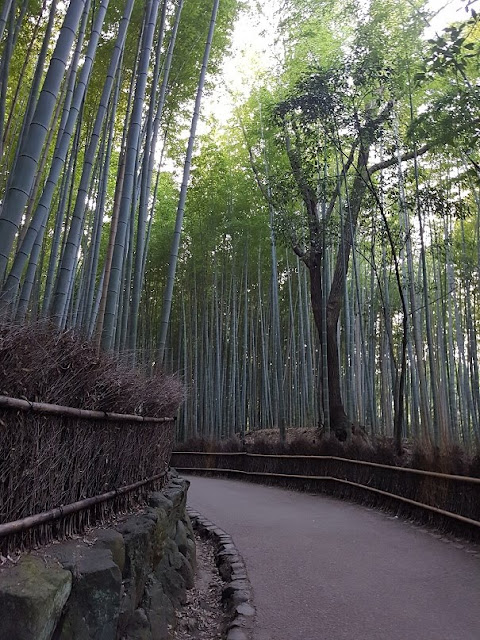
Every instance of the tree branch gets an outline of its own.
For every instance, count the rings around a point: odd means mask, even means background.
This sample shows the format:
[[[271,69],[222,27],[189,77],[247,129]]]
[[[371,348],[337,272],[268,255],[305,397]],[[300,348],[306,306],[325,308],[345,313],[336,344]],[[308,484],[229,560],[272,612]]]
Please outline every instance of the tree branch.
[[[399,157],[401,158],[393,157],[390,158],[381,162],[375,164],[368,168],[368,174],[371,175],[376,172],[385,169],[398,163],[399,162],[403,162],[412,159],[417,156],[423,155],[435,146],[438,143],[432,142],[424,145],[418,149],[408,152]]]
[[[316,197],[313,191],[305,177],[296,151],[292,146],[289,133],[284,125],[285,145],[294,178],[305,200],[316,203]]]
[[[247,147],[250,161],[251,168],[253,172],[255,180],[260,191],[269,204],[272,204],[272,202],[268,192],[260,178],[260,173],[255,163],[255,162],[251,145],[249,143],[245,128],[241,119],[239,118],[238,120],[242,131],[245,143]]]
[[[436,140],[428,143],[417,149],[404,154],[399,158],[393,157],[373,165],[368,169],[369,176],[376,172],[397,164],[399,161],[402,162],[412,159],[417,156],[423,155],[430,150],[441,143],[440,141]],[[466,124],[454,130],[451,135],[455,135],[463,132],[467,128]],[[476,118],[467,126],[471,127],[480,124],[480,118]]]
[[[367,128],[372,127],[376,129],[387,119],[393,106],[392,101],[389,101],[379,115],[375,118],[370,119],[367,117],[365,125],[361,127],[358,121],[358,114],[356,114],[359,136],[353,143],[348,157],[342,168],[342,172],[337,181],[337,185],[331,197],[325,216],[326,222],[329,219],[335,207],[336,201],[341,191],[341,185],[353,163],[357,146],[361,143],[361,137],[363,133]],[[339,144],[337,148],[341,151],[341,145]]]
[[[292,248],[294,252],[299,258],[301,260],[306,263],[308,259],[309,255],[309,252],[303,248],[304,249],[301,248],[292,241]]]

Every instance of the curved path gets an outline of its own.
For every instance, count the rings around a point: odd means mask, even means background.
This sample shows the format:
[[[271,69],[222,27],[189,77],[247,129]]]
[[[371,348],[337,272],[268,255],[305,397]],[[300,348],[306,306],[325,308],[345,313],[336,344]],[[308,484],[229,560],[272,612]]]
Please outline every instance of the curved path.
[[[244,559],[254,592],[257,615],[254,640],[480,640],[480,558],[465,547],[438,539],[430,533],[379,512],[324,496],[303,494],[282,489],[224,479],[185,476],[191,481],[188,504],[230,534]]]

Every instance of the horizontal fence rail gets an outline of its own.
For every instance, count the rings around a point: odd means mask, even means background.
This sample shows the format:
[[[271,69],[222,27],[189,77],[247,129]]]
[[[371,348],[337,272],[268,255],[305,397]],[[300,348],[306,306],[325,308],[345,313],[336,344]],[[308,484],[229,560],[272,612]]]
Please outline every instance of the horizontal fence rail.
[[[402,505],[412,515],[411,511],[427,513],[430,518],[442,518],[442,524],[451,521],[475,531],[475,538],[480,532],[480,478],[442,473],[333,456],[321,456],[261,454],[244,452],[215,452],[179,451],[172,454],[171,464],[179,471],[237,475],[252,479],[259,478],[284,484],[293,481],[309,488],[315,483],[319,484],[326,493],[363,501],[366,494],[371,496],[367,501],[382,506]]]
[[[164,478],[167,472],[165,471],[150,478],[105,493],[100,495],[84,499],[67,505],[63,505],[42,513],[26,517],[22,519],[4,524],[0,524],[0,537],[2,537],[22,532],[37,526],[74,514],[91,507],[116,498],[121,495],[127,494],[147,485]]]
[[[281,478],[286,479],[291,478],[305,480],[332,481],[373,492],[399,501],[437,513],[444,516],[450,517],[464,523],[480,528],[480,521],[473,520],[469,518],[422,503],[409,499],[399,495],[384,491],[365,485],[329,476],[306,476],[295,474],[280,474],[256,472],[252,472],[230,469],[187,467],[176,467],[177,471],[190,472],[202,471],[210,473],[239,474],[250,476],[257,476],[269,478]]]
[[[25,411],[30,411],[45,415],[51,415],[89,420],[105,420],[115,422],[131,422],[148,423],[150,424],[172,422],[177,419],[174,417],[149,417],[136,414],[120,414],[116,413],[81,409],[52,404],[34,402],[23,399],[18,399],[0,395],[0,408]]]

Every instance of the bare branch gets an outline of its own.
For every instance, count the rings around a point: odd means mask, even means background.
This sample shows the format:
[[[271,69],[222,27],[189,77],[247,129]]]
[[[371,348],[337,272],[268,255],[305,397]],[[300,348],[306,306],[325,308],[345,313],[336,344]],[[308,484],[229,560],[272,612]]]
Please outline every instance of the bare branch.
[[[370,167],[368,171],[369,175],[394,165],[400,161],[401,162],[407,161],[416,157],[423,155],[441,143],[438,140],[427,143],[418,149],[415,149],[400,156],[400,158],[392,157],[381,162],[375,164]],[[464,125],[454,130],[451,135],[456,135],[466,130],[467,126]],[[472,121],[468,126],[472,127],[480,123],[480,117]]]
[[[346,175],[352,164],[354,160],[355,155],[355,151],[358,145],[358,139],[353,144],[348,158],[346,162],[342,168],[342,174],[338,178],[336,187],[331,197],[325,216],[325,220],[328,221],[330,217],[333,212],[337,199],[340,195],[341,187],[343,179]]]
[[[411,151],[401,155],[400,158],[394,157],[385,160],[375,164],[368,168],[368,174],[371,175],[376,172],[385,169],[398,163],[399,162],[403,162],[414,158],[424,154],[434,147],[436,143],[432,142],[424,145],[418,149]]]

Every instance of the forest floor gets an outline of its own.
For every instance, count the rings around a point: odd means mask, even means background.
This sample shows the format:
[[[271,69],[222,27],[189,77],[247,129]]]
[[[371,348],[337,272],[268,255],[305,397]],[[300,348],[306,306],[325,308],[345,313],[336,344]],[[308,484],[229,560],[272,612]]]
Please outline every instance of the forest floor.
[[[385,438],[379,437],[372,441],[365,432],[357,430],[357,434],[352,436],[351,444],[358,448],[365,450],[377,447],[379,444],[390,449],[395,460],[399,466],[417,466],[412,461],[415,451],[415,446],[412,441],[404,440],[402,456],[398,457],[395,452],[393,438]],[[302,453],[306,455],[319,455],[320,452],[312,450],[304,450],[311,445],[319,445],[322,440],[323,435],[318,428],[293,427],[285,428],[285,443],[287,446],[292,444],[300,446],[302,450],[296,451],[290,453]],[[279,429],[261,429],[245,434],[244,441],[247,446],[264,445],[274,447],[281,444],[280,434]],[[443,472],[455,472],[445,468]],[[432,468],[431,470],[441,470],[443,469]],[[455,454],[459,456],[458,450]],[[447,456],[452,454],[449,451]],[[340,452],[334,455],[341,455]],[[465,460],[469,457],[465,456]]]
[[[197,566],[194,587],[187,591],[187,604],[177,611],[177,626],[173,640],[218,640],[222,638],[226,622],[226,618],[221,601],[222,589],[224,585],[216,566],[214,548],[211,542],[200,537],[196,533],[195,537],[197,552]]]
[[[317,429],[311,428],[297,428],[291,427],[286,429],[286,442],[290,443],[296,440],[301,439],[310,442],[312,445],[318,443],[319,439],[319,434]],[[280,442],[279,429],[261,429],[247,433],[246,432],[244,440],[246,444],[253,444],[259,441],[263,441],[269,443],[275,443]]]

